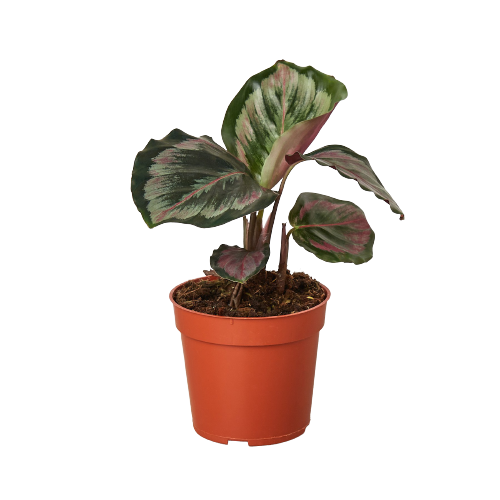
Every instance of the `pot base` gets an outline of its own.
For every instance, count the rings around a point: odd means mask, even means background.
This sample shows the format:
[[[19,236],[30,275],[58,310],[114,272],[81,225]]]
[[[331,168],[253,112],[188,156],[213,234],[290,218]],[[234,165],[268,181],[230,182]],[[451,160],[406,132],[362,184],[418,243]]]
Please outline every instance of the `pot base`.
[[[229,441],[247,442],[249,446],[261,446],[277,444],[291,440],[297,438],[305,432],[307,426],[292,433],[281,436],[274,437],[270,438],[254,439],[238,439],[227,437],[218,436],[201,430],[194,427],[194,430],[202,437],[208,440],[218,443],[227,445]]]

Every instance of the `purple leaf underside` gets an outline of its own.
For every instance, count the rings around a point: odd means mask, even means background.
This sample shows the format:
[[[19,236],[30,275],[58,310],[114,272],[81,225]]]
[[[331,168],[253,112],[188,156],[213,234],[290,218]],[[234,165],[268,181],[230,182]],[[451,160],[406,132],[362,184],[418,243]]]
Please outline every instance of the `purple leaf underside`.
[[[356,180],[362,189],[373,192],[379,198],[385,201],[389,204],[392,211],[400,215],[400,220],[404,220],[404,215],[402,211],[395,201],[385,188],[373,170],[370,164],[366,158],[343,146],[335,145],[331,145],[319,149],[311,153],[303,154],[299,151],[286,157],[287,162],[291,165],[302,161],[315,160],[318,164],[331,167],[336,170],[344,177]]]

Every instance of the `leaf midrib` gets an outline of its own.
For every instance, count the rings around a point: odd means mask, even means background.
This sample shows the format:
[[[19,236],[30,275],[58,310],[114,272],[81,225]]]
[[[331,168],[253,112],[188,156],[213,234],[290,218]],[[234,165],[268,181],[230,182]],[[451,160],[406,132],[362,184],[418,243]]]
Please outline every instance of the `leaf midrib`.
[[[211,185],[216,183],[221,180],[230,176],[237,175],[246,175],[246,173],[244,172],[234,172],[225,175],[214,180],[210,182],[198,189],[191,193],[171,207],[164,211],[166,213],[188,200],[195,195],[195,194]]]

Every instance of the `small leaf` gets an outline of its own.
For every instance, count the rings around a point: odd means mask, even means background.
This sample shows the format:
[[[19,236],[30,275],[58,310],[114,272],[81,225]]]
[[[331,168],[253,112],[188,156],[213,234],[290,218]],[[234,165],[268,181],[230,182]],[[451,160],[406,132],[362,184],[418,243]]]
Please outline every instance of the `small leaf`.
[[[290,165],[301,161],[314,160],[321,165],[329,166],[337,170],[343,177],[355,179],[362,189],[372,192],[379,198],[387,202],[394,213],[400,214],[400,220],[404,220],[404,214],[391,196],[384,187],[379,179],[371,167],[367,159],[346,147],[338,145],[329,145],[307,154],[296,153],[286,157],[287,161]]]
[[[362,210],[353,203],[314,193],[302,193],[297,200],[289,215],[289,221],[293,227],[292,232],[295,241],[301,246],[314,254],[319,258],[328,262],[350,262],[356,264],[361,264],[370,260],[373,255],[372,249],[375,236],[368,223]]]
[[[208,135],[197,138],[175,129],[162,140],[151,140],[143,151],[137,154],[132,175],[131,189],[135,204],[150,228],[166,222],[177,222],[191,224],[203,228],[217,226],[248,214],[265,208],[275,200],[277,194],[260,186],[246,166],[218,145]]]
[[[218,249],[214,251],[210,259],[211,267],[223,278],[238,282],[243,283],[263,269],[268,261],[270,253],[269,245],[265,244],[261,249],[251,251],[235,246],[221,245]]]

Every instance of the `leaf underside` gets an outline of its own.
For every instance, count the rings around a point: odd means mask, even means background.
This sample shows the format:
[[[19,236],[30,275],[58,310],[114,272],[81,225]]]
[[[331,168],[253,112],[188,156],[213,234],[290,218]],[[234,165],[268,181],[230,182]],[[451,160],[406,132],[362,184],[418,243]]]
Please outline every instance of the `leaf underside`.
[[[362,189],[373,192],[379,198],[385,201],[389,204],[392,211],[400,215],[400,220],[404,220],[404,215],[402,211],[395,201],[385,188],[371,167],[367,159],[346,147],[338,145],[329,145],[307,154],[296,153],[286,157],[288,164],[291,165],[298,162],[310,160],[315,160],[318,164],[331,167],[339,172],[344,177],[356,180]]]

